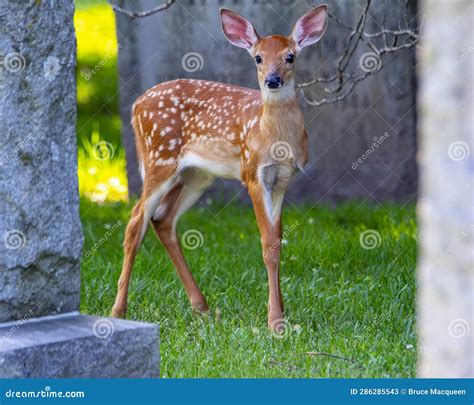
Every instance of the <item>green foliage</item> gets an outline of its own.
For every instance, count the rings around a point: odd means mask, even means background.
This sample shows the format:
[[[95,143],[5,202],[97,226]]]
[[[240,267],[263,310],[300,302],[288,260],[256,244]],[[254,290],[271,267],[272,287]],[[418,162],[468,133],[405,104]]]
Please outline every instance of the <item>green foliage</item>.
[[[161,368],[163,377],[414,377],[416,360],[415,303],[416,230],[414,208],[388,204],[376,207],[351,203],[332,209],[325,207],[286,208],[284,216],[287,231],[283,245],[281,280],[288,326],[282,340],[273,336],[266,328],[267,278],[261,256],[259,236],[252,209],[234,205],[226,207],[203,203],[184,216],[179,226],[180,234],[192,228],[203,234],[203,246],[194,250],[184,249],[190,268],[207,298],[212,312],[210,316],[199,316],[192,313],[182,286],[166,253],[152,231],[148,232],[135,264],[130,291],[128,318],[159,323],[161,334]],[[82,266],[82,312],[107,316],[113,304],[123,255],[121,245],[131,206],[123,203],[109,204],[100,207],[84,200],[81,207],[85,236],[84,258]],[[361,248],[361,231],[376,230],[381,237],[373,249]],[[112,235],[104,237],[109,229]]]
[[[79,150],[79,181],[81,195],[96,201],[113,200],[125,200],[127,196],[127,182],[125,168],[125,154],[121,146],[120,136],[121,122],[118,113],[117,46],[114,15],[112,9],[105,1],[82,0],[76,2],[76,11],[74,20],[78,44],[77,59],[77,96],[78,108],[77,131]],[[99,142],[106,142],[113,146],[114,152],[110,159],[97,159],[93,152]]]

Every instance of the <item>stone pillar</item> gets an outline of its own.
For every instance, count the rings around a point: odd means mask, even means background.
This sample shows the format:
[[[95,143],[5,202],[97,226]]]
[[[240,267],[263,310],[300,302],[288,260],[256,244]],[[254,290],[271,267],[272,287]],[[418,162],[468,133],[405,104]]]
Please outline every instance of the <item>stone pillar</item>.
[[[421,5],[424,31],[422,38],[419,74],[420,84],[419,107],[421,194],[418,210],[421,230],[421,250],[418,274],[419,285],[418,308],[419,350],[419,377],[474,377],[473,321],[474,301],[474,217],[473,170],[474,166],[473,123],[473,67],[472,18],[474,7],[471,0],[424,0]]]
[[[83,238],[78,209],[79,205],[77,174],[75,58],[76,45],[73,23],[74,1],[44,2],[0,0],[0,164],[0,377],[21,377],[154,376],[158,375],[157,326],[78,315],[80,296],[80,259]]]
[[[0,50],[3,61],[0,97],[0,129],[2,146],[0,158],[0,199],[2,206],[0,212],[0,322],[20,318],[31,312],[33,317],[79,310],[80,266],[79,262],[83,238],[78,211],[77,153],[76,144],[75,37],[73,25],[65,22],[72,17],[73,8],[70,3],[53,9],[48,1],[41,6],[34,3],[1,0],[0,15],[5,23],[0,26]]]

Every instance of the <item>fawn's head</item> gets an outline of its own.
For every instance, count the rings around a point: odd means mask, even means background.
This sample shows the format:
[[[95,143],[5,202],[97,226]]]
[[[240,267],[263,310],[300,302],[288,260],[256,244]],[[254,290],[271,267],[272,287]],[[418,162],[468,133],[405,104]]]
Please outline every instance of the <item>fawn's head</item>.
[[[251,22],[230,10],[224,9],[220,10],[223,33],[231,44],[248,50],[254,59],[257,67],[259,85],[263,92],[278,92],[288,86],[294,87],[294,66],[298,55],[302,48],[318,42],[325,32],[327,24],[327,5],[321,5],[304,14],[296,23],[289,37],[277,35],[260,37]]]

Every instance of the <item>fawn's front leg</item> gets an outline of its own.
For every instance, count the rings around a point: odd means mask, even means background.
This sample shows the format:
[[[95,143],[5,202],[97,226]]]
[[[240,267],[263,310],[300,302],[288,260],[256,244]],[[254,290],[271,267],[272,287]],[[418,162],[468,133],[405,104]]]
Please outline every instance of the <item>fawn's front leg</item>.
[[[279,269],[282,229],[281,220],[281,207],[284,195],[283,191],[276,191],[258,182],[248,184],[248,189],[252,200],[257,221],[261,236],[262,249],[263,259],[267,269],[269,284],[268,319],[268,324],[271,329],[279,333],[284,326],[283,321],[283,313],[284,311],[279,278]]]

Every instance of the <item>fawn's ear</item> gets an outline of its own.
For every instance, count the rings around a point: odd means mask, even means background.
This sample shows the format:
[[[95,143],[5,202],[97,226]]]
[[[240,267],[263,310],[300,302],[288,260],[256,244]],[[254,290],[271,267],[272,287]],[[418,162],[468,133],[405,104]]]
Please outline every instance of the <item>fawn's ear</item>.
[[[328,17],[327,5],[321,5],[308,12],[299,19],[295,25],[292,32],[291,37],[300,49],[318,42],[325,32],[327,25],[327,15]]]
[[[236,46],[249,50],[258,42],[259,36],[252,24],[247,20],[236,13],[230,10],[221,7],[220,13],[222,28],[225,36],[230,43]]]

